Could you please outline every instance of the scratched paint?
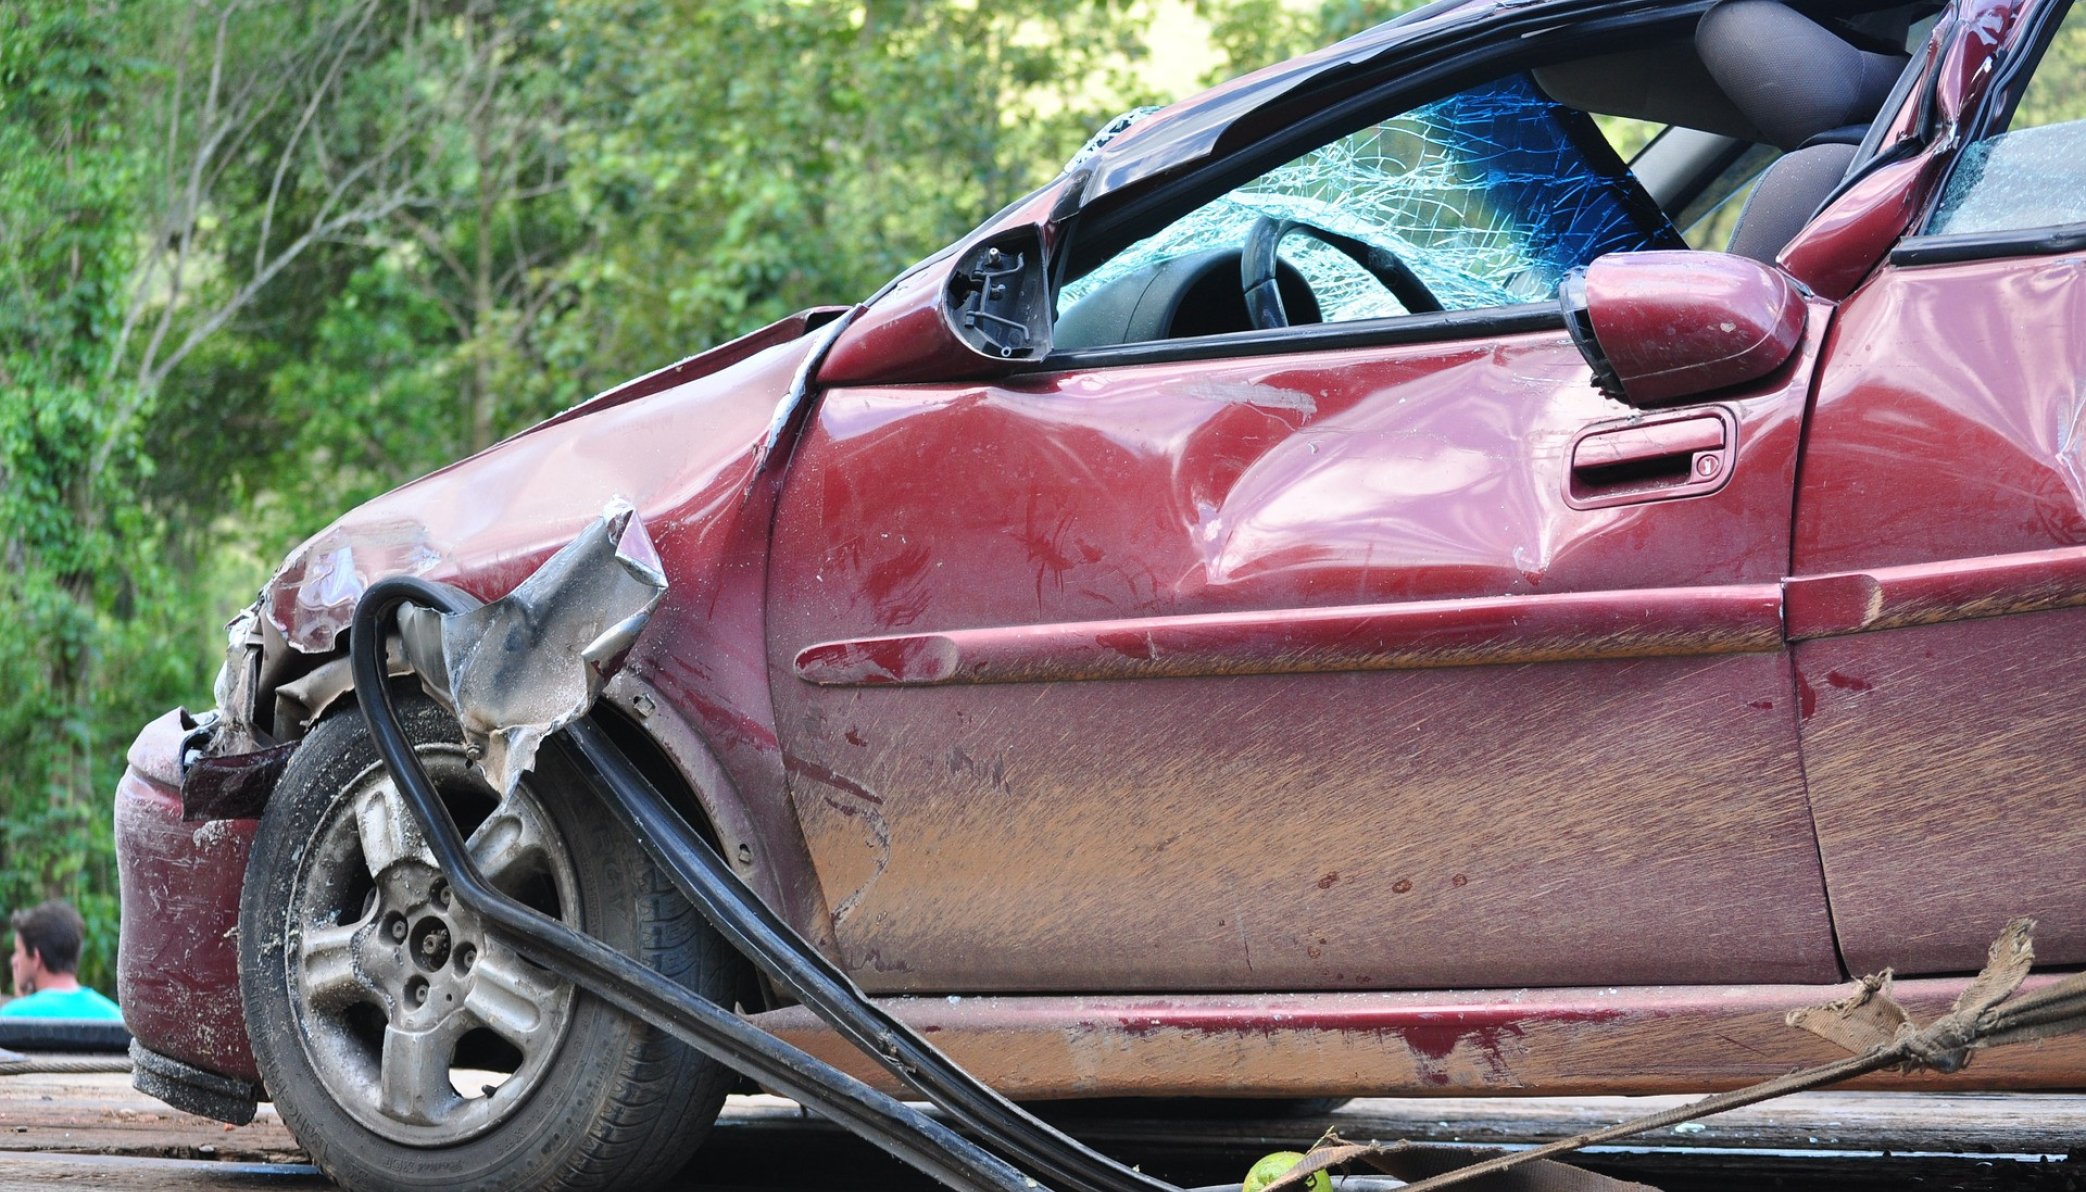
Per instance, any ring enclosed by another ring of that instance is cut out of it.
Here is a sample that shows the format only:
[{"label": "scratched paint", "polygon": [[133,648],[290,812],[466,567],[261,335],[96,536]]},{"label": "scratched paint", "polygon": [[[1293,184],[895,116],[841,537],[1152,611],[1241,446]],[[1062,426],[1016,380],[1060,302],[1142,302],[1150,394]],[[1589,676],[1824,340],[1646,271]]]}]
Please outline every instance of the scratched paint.
[{"label": "scratched paint", "polygon": [[[1831,1043],[1785,1025],[1787,1011],[1844,995],[1846,985],[1601,987],[1397,993],[1094,995],[882,999],[883,1008],[920,1030],[979,1078],[1017,1098],[1207,1095],[1211,1072],[1221,1072],[1229,1095],[1269,1096],[1674,1094],[1733,1088],[1844,1056]],[[2073,1088],[2086,1057],[2086,1035],[1982,1053],[1970,1069],[1956,1075],[1878,1073],[1861,1079],[1859,1087],[1924,1090]],[[885,1088],[893,1081],[802,1007],[755,1014],[758,1025]],[[1965,985],[1965,978],[1900,981],[1894,991],[1921,1022],[1943,1013]]]},{"label": "scratched paint", "polygon": [[1988,942],[2012,918],[2025,915],[2040,921],[2036,947],[2039,963],[2086,964],[2086,891],[2076,879],[2086,839],[2073,795],[2086,759],[2074,712],[2086,687],[2086,609],[2068,609],[1826,638],[1797,645],[1797,662],[1808,681],[1803,751],[1838,936],[1849,966],[1859,970],[1891,965],[1903,972],[1969,971],[1982,964]]},{"label": "scratched paint", "polygon": [[[777,517],[769,627],[778,730],[792,763],[790,790],[847,962],[871,990],[1384,989],[1507,981],[1824,980],[1837,972],[1797,757],[1779,612],[1806,368],[1825,325],[1817,311],[1796,368],[1729,404],[1737,434],[1731,483],[1705,497],[1589,510],[1567,504],[1568,447],[1578,429],[1628,414],[1596,392],[1564,334],[1042,375],[995,385],[917,385],[831,391],[799,443]],[[1731,595],[1731,617],[1675,615],[1651,627],[1655,588],[1683,603]],[[1412,635],[1429,610],[1498,616],[1455,640]],[[877,832],[833,777],[879,795]],[[1312,411],[1244,400],[1273,390],[1312,395]],[[1730,888],[1778,890],[1730,910]]]},{"label": "scratched paint", "polygon": [[210,1070],[252,1080],[259,1079],[247,1038],[237,980],[237,901],[257,820],[183,823],[180,793],[133,768],[126,773],[116,792],[115,819],[121,893],[125,907],[150,909],[123,916],[118,952],[118,999],[134,1037],[153,1051]]}]

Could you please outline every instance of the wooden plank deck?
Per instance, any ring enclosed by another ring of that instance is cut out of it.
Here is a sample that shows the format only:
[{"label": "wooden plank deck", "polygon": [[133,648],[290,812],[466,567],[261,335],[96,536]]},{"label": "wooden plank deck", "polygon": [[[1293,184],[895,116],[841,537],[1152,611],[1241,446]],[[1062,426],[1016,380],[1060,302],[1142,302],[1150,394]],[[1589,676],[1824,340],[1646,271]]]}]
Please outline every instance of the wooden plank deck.
[{"label": "wooden plank deck", "polygon": [[[1585,1165],[1680,1192],[1779,1187],[1795,1190],[1918,1187],[2086,1191],[2086,1096],[1817,1093],[1793,1097],[1600,1151]],[[326,1187],[269,1105],[248,1126],[232,1127],[181,1113],[132,1090],[125,1074],[0,1076],[0,1192],[44,1188],[317,1189]],[[1236,1179],[1255,1156],[1277,1149],[1301,1149],[1330,1127],[1346,1138],[1503,1145],[1536,1144],[1668,1105],[1679,1098],[1438,1099],[1354,1101],[1334,1112],[1294,1117],[1182,1112],[1181,1105],[1045,1107],[1065,1128],[1110,1152],[1186,1185]],[[867,1146],[775,1097],[734,1097],[698,1162],[692,1187],[790,1192],[843,1188],[926,1192],[930,1186]]]}]

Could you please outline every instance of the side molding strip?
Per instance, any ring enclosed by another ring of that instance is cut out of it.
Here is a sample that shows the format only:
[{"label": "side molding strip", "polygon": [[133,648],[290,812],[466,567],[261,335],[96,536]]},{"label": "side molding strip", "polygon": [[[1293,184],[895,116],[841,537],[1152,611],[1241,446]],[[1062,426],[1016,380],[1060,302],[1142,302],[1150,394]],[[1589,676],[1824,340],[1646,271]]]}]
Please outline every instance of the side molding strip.
[{"label": "side molding strip", "polygon": [[793,669],[806,682],[832,686],[933,685],[963,683],[1005,683],[1380,670],[1777,651],[1783,647],[1781,584],[1760,584],[1479,598],[1328,608],[1268,610],[956,630],[842,640],[811,645],[797,654]]},{"label": "side molding strip", "polygon": [[1800,640],[2086,605],[2086,547],[2066,548],[1795,578],[1785,581],[1789,639]]}]

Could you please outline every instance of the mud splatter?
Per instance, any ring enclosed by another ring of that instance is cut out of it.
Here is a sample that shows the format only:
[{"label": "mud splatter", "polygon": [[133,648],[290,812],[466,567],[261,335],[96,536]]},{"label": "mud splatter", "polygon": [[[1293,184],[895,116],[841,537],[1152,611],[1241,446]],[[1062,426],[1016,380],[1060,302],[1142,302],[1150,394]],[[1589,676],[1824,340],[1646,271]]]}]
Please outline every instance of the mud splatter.
[{"label": "mud splatter", "polygon": [[1828,672],[1826,677],[1829,684],[1834,687],[1859,693],[1873,690],[1875,686],[1872,682],[1834,670]]}]

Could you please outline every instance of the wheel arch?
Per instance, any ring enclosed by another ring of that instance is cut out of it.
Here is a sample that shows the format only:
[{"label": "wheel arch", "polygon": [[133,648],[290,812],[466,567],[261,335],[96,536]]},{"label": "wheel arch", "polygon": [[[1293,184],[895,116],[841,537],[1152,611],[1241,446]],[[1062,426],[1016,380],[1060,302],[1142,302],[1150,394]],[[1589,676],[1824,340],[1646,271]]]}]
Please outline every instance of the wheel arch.
[{"label": "wheel arch", "polygon": [[[700,732],[674,710],[674,704],[642,678],[624,670],[612,679],[595,706],[596,719],[646,776],[761,899],[803,929],[810,925],[814,944],[832,954],[829,932],[816,930],[829,922],[811,867],[809,853],[791,815],[761,817],[749,803]],[[275,726],[287,736],[301,737],[322,719],[353,704],[354,683],[345,654],[328,659],[275,691]],[[409,674],[401,660],[393,662],[393,677]]]}]

